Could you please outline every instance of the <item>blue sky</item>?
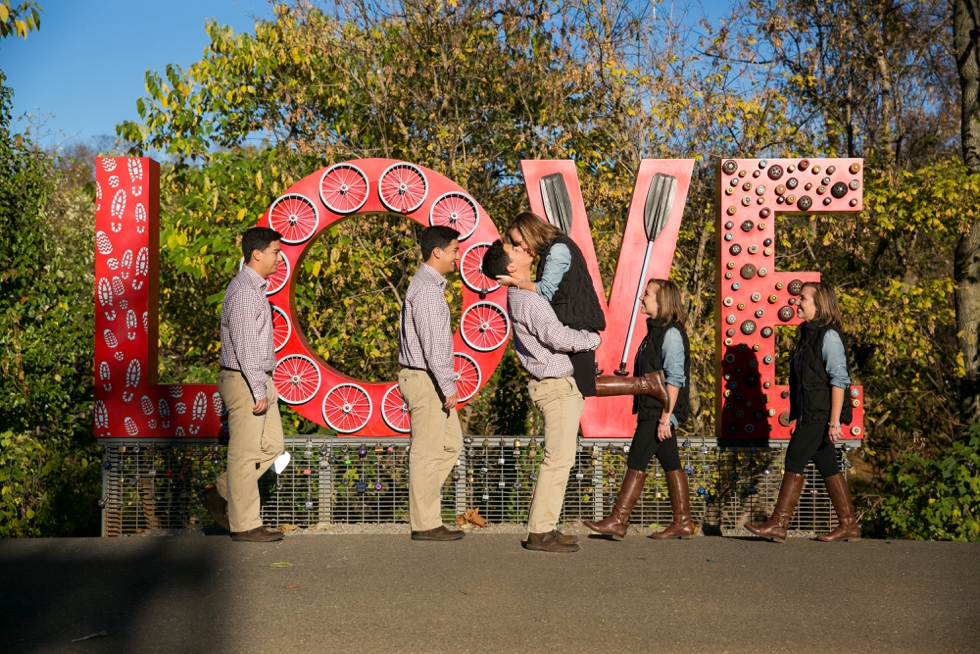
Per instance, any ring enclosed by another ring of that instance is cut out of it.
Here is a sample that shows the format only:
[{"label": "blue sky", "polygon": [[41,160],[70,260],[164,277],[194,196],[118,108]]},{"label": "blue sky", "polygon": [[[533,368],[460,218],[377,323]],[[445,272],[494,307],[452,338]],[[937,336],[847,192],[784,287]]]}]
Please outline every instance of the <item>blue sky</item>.
[{"label": "blue sky", "polygon": [[[210,17],[241,32],[253,30],[255,16],[268,19],[273,14],[267,0],[38,0],[43,10],[40,31],[31,34],[27,40],[11,37],[0,42],[0,68],[8,77],[6,84],[14,89],[14,117],[26,114],[47,115],[41,142],[50,147],[74,139],[86,141],[101,135],[114,135],[117,122],[139,119],[134,104],[144,92],[143,78],[147,69],[162,71],[169,62],[186,67],[200,59],[209,40],[203,25]],[[676,6],[692,5],[688,17],[692,22],[703,12],[714,19],[729,6],[728,0],[677,0]],[[661,7],[668,11],[672,2],[665,0]],[[22,121],[15,126],[21,132],[25,125]]]},{"label": "blue sky", "polygon": [[200,59],[209,40],[205,30],[205,20],[214,18],[238,31],[253,31],[253,14],[266,18],[271,16],[271,6],[264,0],[38,0],[43,10],[40,31],[30,34],[27,40],[9,37],[0,42],[0,67],[8,77],[6,84],[14,89],[14,114],[52,114],[45,126],[49,134],[42,142],[46,145],[59,144],[66,136],[85,141],[100,135],[114,135],[116,124],[127,119],[138,119],[134,101],[144,93],[143,75],[149,69],[162,71],[169,62],[186,66]]}]

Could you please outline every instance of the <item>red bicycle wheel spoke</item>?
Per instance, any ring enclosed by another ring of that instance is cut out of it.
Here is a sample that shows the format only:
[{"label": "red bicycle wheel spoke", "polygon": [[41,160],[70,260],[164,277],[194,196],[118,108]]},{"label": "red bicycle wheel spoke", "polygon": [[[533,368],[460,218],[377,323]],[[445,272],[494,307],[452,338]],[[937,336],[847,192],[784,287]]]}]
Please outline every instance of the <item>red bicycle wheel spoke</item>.
[{"label": "red bicycle wheel spoke", "polygon": [[406,163],[399,163],[391,166],[382,174],[379,184],[379,195],[384,205],[390,210],[400,213],[410,213],[418,209],[422,204],[427,196],[428,186],[424,173],[416,166]]},{"label": "red bicycle wheel spoke", "polygon": [[281,350],[289,339],[292,332],[291,323],[286,312],[277,306],[273,306],[272,320],[273,324],[273,328],[274,348],[276,352]]},{"label": "red bicycle wheel spoke", "polygon": [[293,405],[304,404],[313,399],[318,391],[321,383],[321,375],[318,367],[309,357],[302,355],[289,355],[278,362],[273,375],[274,382],[279,396],[285,403]]},{"label": "red bicycle wheel spoke", "polygon": [[483,274],[482,267],[483,256],[491,244],[483,242],[474,244],[467,249],[462,256],[459,265],[461,277],[466,286],[475,292],[485,294],[492,292],[500,287],[499,283]]},{"label": "red bicycle wheel spoke", "polygon": [[410,429],[411,419],[408,407],[401,394],[398,385],[396,384],[387,390],[382,401],[382,416],[386,424],[395,431],[401,433],[409,433]]},{"label": "red bicycle wheel spoke", "polygon": [[322,412],[324,419],[328,426],[340,433],[350,433],[358,431],[366,426],[372,411],[372,403],[369,395],[360,385],[349,383],[344,383],[336,386],[327,393],[323,401]]},{"label": "red bicycle wheel spoke", "polygon": [[464,341],[475,350],[484,352],[493,350],[505,344],[509,335],[510,327],[509,319],[503,308],[492,302],[480,302],[470,306],[463,314],[460,321],[460,329]]},{"label": "red bicycle wheel spoke", "polygon": [[480,369],[476,361],[470,356],[458,352],[454,354],[454,375],[459,402],[464,402],[473,397],[479,388],[481,383],[482,378]]},{"label": "red bicycle wheel spoke", "polygon": [[276,272],[267,278],[268,286],[266,292],[267,297],[273,295],[282,289],[286,284],[289,278],[290,272],[290,264],[285,254],[280,254],[282,260]]},{"label": "red bicycle wheel spoke", "polygon": [[367,200],[369,189],[369,183],[365,174],[357,167],[351,164],[344,163],[335,165],[323,173],[320,184],[320,196],[322,201],[330,210],[340,214],[346,214],[355,212],[361,208]]},{"label": "red bicycle wheel spoke", "polygon": [[476,203],[468,195],[458,192],[449,192],[436,199],[430,212],[430,225],[439,225],[451,227],[460,233],[459,241],[463,241],[475,231],[479,219],[479,215]]},{"label": "red bicycle wheel spoke", "polygon": [[319,222],[318,212],[315,205],[303,195],[297,194],[288,194],[281,197],[274,202],[269,211],[269,220],[270,226],[281,234],[283,242],[291,244],[301,243],[312,237],[316,232]]}]

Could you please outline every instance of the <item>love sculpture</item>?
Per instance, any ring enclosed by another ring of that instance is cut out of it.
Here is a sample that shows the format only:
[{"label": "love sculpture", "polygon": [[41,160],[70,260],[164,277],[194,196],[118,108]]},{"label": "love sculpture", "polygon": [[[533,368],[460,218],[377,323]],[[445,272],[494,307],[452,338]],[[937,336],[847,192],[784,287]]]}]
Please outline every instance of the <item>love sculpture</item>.
[{"label": "love sculpture", "polygon": [[[481,273],[482,254],[500,234],[480,204],[450,179],[416,164],[384,159],[364,159],[337,164],[301,179],[271,204],[258,224],[281,232],[284,264],[270,280],[267,294],[272,305],[277,362],[274,378],[281,400],[307,419],[336,431],[339,436],[370,437],[408,436],[410,419],[395,382],[371,383],[341,374],[314,353],[298,325],[294,298],[295,276],[310,244],[321,231],[344,219],[375,213],[399,214],[425,225],[450,225],[461,233],[462,308],[454,343],[456,382],[462,408],[486,384],[502,357],[510,332],[505,289]],[[783,273],[773,270],[775,214],[861,211],[861,161],[842,160],[726,160],[718,172],[719,294],[717,362],[718,437],[787,439],[788,388],[775,385],[773,326],[799,323],[792,309],[800,280],[819,279],[816,273]],[[212,439],[228,436],[223,404],[214,384],[158,385],[159,164],[147,158],[100,158],[96,168],[96,348],[95,435],[99,438]],[[694,160],[643,160],[638,171],[611,293],[603,304],[607,325],[596,357],[607,375],[632,361],[639,346],[638,297],[645,279],[668,277],[694,165]],[[566,230],[583,251],[599,297],[605,296],[574,161],[522,161],[522,169],[531,210]],[[584,438],[627,438],[635,425],[630,397],[587,398],[581,423]],[[848,437],[861,438],[861,391],[852,388],[855,418]]]}]

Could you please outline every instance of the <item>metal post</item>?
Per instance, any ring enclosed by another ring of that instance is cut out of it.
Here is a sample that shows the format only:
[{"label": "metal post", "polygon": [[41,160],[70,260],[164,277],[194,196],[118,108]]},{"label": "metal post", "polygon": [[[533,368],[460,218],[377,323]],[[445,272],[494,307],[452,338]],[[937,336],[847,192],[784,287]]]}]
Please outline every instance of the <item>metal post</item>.
[{"label": "metal post", "polygon": [[604,517],[604,508],[603,510],[604,498],[602,487],[605,451],[603,447],[596,443],[593,446],[592,451],[593,459],[597,461],[597,465],[593,466],[593,480],[594,490],[593,497],[594,521],[601,521]]},{"label": "metal post", "polygon": [[324,439],[321,445],[325,447],[325,454],[320,455],[318,476],[319,488],[318,512],[317,523],[330,523],[332,518],[333,480],[333,467],[329,463],[327,458],[333,454],[333,447],[328,439]]}]

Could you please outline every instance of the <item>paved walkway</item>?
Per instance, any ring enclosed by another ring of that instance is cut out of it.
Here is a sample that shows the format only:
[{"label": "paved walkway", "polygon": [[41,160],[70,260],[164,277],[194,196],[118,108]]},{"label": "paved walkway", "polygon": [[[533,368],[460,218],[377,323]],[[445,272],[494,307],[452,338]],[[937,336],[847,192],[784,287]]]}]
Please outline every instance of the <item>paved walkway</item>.
[{"label": "paved walkway", "polygon": [[[781,545],[736,538],[702,537],[688,541],[656,542],[636,536],[619,543],[584,538],[582,552],[563,556],[522,551],[515,536],[474,533],[455,543],[411,542],[406,535],[348,535],[292,536],[277,544],[232,543],[226,536],[189,536],[0,541],[0,651],[21,652],[564,652],[655,651],[684,652],[978,652],[980,643],[980,544],[867,541],[826,545],[798,538]],[[107,635],[73,643],[74,639],[103,632]],[[269,567],[276,562],[292,563],[292,567]]]}]

